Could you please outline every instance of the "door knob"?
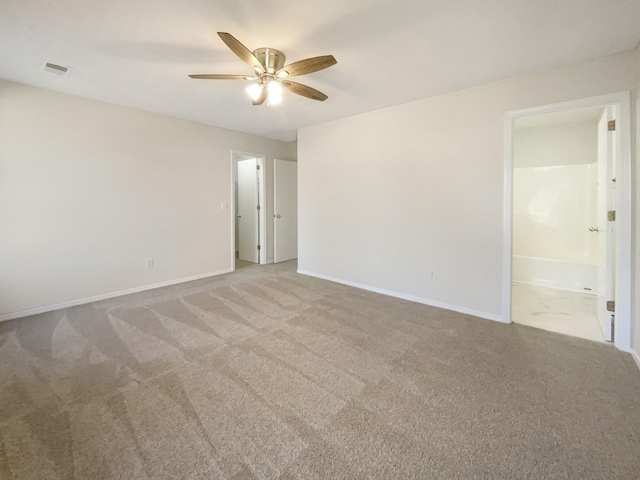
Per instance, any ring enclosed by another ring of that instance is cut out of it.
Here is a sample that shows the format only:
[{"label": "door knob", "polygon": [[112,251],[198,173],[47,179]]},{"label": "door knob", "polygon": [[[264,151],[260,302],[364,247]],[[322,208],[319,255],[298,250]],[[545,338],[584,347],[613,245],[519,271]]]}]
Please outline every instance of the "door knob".
[{"label": "door knob", "polygon": [[600,232],[599,227],[590,227],[589,230],[591,232]]},{"label": "door knob", "polygon": [[241,214],[240,216],[238,213],[237,218],[241,218]]},{"label": "door knob", "polygon": [[276,214],[275,217],[277,218],[281,218],[281,215],[280,214]]}]

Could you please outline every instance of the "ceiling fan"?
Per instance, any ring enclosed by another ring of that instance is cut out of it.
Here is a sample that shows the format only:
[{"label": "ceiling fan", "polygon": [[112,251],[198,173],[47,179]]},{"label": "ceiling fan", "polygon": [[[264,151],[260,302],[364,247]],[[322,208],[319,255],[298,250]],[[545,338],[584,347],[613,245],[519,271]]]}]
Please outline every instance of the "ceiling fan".
[{"label": "ceiling fan", "polygon": [[336,59],[331,55],[327,55],[309,58],[295,62],[285,66],[285,56],[281,51],[271,48],[259,48],[251,52],[231,34],[224,32],[218,32],[219,36],[231,50],[242,60],[254,68],[255,75],[201,74],[188,75],[189,77],[197,79],[230,80],[240,80],[259,81],[256,83],[252,83],[246,90],[253,100],[253,105],[260,105],[267,101],[268,105],[276,105],[282,101],[283,87],[297,94],[314,100],[323,101],[329,98],[325,94],[311,87],[288,80],[288,77],[303,75],[315,72],[329,67],[337,63]]}]

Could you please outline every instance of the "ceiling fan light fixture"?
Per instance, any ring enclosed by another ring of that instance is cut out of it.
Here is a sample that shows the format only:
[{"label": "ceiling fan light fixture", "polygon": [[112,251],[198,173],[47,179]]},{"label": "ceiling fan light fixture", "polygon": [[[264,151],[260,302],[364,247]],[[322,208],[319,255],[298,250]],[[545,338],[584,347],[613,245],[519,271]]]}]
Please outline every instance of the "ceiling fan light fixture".
[{"label": "ceiling fan light fixture", "polygon": [[282,102],[282,96],[283,90],[282,85],[278,82],[274,81],[270,81],[267,85],[268,97],[268,103],[271,107],[271,105],[276,105]]},{"label": "ceiling fan light fixture", "polygon": [[272,48],[262,47],[251,51],[232,35],[226,32],[218,32],[218,36],[237,57],[252,67],[255,72],[255,76],[223,74],[193,74],[188,76],[195,79],[226,80],[245,80],[258,82],[249,86],[246,90],[253,102],[254,107],[265,103],[272,106],[282,103],[283,86],[293,93],[314,100],[323,101],[329,98],[325,94],[309,86],[288,80],[289,77],[304,75],[322,70],[336,64],[335,58],[331,55],[312,57],[285,65],[286,58],[283,52]]},{"label": "ceiling fan light fixture", "polygon": [[246,88],[246,91],[253,101],[256,101],[260,96],[262,92],[263,87],[261,84],[255,83],[250,85],[250,86]]}]

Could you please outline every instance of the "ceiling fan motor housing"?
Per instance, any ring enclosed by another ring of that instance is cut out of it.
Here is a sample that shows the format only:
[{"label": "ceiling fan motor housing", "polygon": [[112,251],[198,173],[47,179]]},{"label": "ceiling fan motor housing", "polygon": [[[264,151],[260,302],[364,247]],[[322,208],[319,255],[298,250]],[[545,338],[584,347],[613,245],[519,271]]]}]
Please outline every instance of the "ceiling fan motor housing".
[{"label": "ceiling fan motor housing", "polygon": [[285,64],[286,57],[281,51],[271,48],[258,48],[252,52],[254,55],[260,62],[265,67],[266,73],[273,74],[282,68]]}]

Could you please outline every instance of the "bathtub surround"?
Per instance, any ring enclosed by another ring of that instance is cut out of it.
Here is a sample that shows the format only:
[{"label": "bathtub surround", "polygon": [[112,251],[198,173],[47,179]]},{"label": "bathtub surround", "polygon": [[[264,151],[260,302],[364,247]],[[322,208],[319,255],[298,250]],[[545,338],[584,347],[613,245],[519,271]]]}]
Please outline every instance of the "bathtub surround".
[{"label": "bathtub surround", "polygon": [[513,185],[513,209],[513,251],[515,255],[591,265],[597,265],[597,250],[596,235],[588,230],[597,224],[597,164],[585,164],[583,165],[561,165],[550,167],[514,168]]},{"label": "bathtub surround", "polygon": [[579,293],[589,293],[595,295],[597,291],[597,274],[595,265],[572,262],[565,262],[547,259],[514,255],[512,266],[513,272],[512,281],[518,283],[551,288]]},{"label": "bathtub surround", "polygon": [[532,478],[636,478],[640,465],[636,441],[640,420],[637,410],[640,376],[631,358],[613,347],[517,325],[512,327],[296,274],[294,263],[245,267],[235,273],[0,324],[0,477],[21,479],[114,478],[163,480],[173,478],[521,478],[524,472]]}]

